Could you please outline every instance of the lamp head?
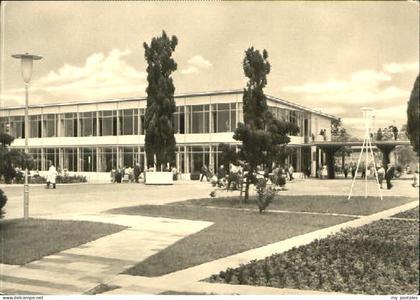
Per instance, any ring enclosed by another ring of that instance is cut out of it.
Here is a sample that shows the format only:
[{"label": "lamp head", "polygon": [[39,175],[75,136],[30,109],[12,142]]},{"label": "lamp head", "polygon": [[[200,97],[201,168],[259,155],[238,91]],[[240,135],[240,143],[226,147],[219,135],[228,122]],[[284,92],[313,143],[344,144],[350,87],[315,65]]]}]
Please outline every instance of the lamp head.
[{"label": "lamp head", "polygon": [[39,60],[43,58],[40,56],[35,55],[31,55],[27,53],[23,54],[18,54],[12,55],[13,58],[20,59],[21,61],[21,70],[23,79],[26,84],[30,83],[32,73],[33,61],[34,60]]}]

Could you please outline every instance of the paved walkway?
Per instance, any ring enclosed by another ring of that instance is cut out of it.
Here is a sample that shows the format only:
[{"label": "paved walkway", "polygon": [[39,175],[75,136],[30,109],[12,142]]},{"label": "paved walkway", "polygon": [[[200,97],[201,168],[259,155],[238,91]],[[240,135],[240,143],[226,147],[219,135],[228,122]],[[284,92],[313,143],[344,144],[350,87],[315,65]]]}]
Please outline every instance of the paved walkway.
[{"label": "paved walkway", "polygon": [[[198,281],[229,267],[235,267],[242,263],[246,263],[253,259],[260,259],[275,253],[281,253],[293,247],[302,245],[336,232],[345,227],[357,227],[417,206],[419,201],[414,201],[405,205],[351,221],[292,238],[159,277],[150,278],[126,275],[117,275],[129,267],[174,243],[178,240],[209,226],[211,222],[105,214],[100,211],[116,207],[144,204],[160,204],[187,199],[206,197],[212,189],[207,183],[198,184],[189,182],[165,187],[154,187],[132,184],[110,185],[82,185],[75,187],[63,186],[56,190],[46,190],[41,187],[31,189],[32,216],[40,216],[44,218],[95,221],[123,225],[130,228],[77,247],[60,252],[23,266],[0,265],[0,292],[22,294],[28,293],[43,294],[82,294],[101,283],[106,283],[121,287],[105,294],[155,294],[167,291],[214,294],[320,294],[322,292],[220,284],[212,284]],[[283,193],[292,194],[322,194],[325,187],[320,185],[320,180],[308,180],[304,182],[297,181],[288,184],[289,190]],[[12,209],[7,210],[9,217],[20,216],[21,195],[18,188],[12,187],[7,190]],[[395,184],[396,188],[388,192],[393,195],[406,196],[417,196],[418,191],[402,181]],[[330,194],[337,189],[343,194],[349,190],[342,187],[343,180],[322,182],[330,189]],[[364,188],[356,189],[356,195],[364,192]],[[228,192],[231,196],[236,194]]]},{"label": "paved walkway", "polygon": [[[169,202],[180,201],[190,199],[207,197],[213,188],[207,183],[200,183],[188,181],[178,181],[174,185],[168,186],[152,186],[148,185],[131,183],[117,184],[99,184],[57,185],[57,189],[47,189],[43,186],[30,186],[30,202],[29,211],[31,217],[47,217],[45,216],[67,213],[79,214],[92,213],[97,213],[114,208],[132,206],[146,204],[165,204]],[[23,217],[23,185],[18,186],[10,186],[2,187],[8,198],[5,219],[18,218]]]},{"label": "paved walkway", "polygon": [[117,224],[130,227],[128,229],[101,238],[83,245],[54,254],[22,266],[0,265],[0,291],[4,293],[19,294],[82,294],[101,283],[109,281],[116,275],[139,262],[187,236],[203,229],[213,223],[199,221],[181,220],[124,215],[86,214],[81,215],[71,214],[51,216],[45,218],[93,221]]},{"label": "paved walkway", "polygon": [[[138,276],[119,275],[109,283],[122,287],[108,293],[113,294],[131,294],[134,292],[145,293],[149,293],[149,289],[162,292],[168,290],[168,286],[173,291],[183,292],[187,291],[201,293],[224,293],[230,290],[226,288],[220,288],[220,285],[216,285],[205,283],[198,285],[191,285],[191,283],[199,281],[228,268],[235,268],[252,260],[261,259],[276,253],[282,253],[296,247],[308,244],[317,239],[321,239],[338,232],[344,228],[353,228],[365,225],[380,219],[389,217],[400,212],[415,208],[418,204],[417,200],[404,205],[340,224],[291,238],[278,242],[206,263],[159,277],[150,278]],[[301,294],[309,293],[316,294],[321,294],[321,292],[315,291],[288,290],[286,293]],[[261,292],[265,294],[264,289],[256,290],[246,286],[242,292],[252,294]],[[273,292],[279,294],[286,292],[279,289],[272,290],[267,288],[267,293],[271,294]],[[142,292],[141,287],[147,288]],[[233,288],[229,291],[234,291],[237,289]]]}]

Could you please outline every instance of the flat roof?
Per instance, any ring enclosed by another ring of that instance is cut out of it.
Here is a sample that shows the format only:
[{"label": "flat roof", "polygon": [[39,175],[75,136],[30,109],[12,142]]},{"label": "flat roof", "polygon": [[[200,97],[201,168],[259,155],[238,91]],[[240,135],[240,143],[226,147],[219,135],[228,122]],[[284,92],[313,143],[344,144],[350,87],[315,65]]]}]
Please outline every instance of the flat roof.
[{"label": "flat roof", "polygon": [[[86,101],[88,100],[80,101],[76,101],[61,103],[53,103],[39,104],[29,105],[29,108],[40,108],[58,106],[85,105],[89,104],[108,103],[112,103],[124,101],[143,101],[147,100],[147,96],[143,96],[141,97],[113,98],[113,99],[96,100]],[[174,98],[182,98],[191,97],[208,96],[221,95],[240,94],[244,93],[242,89],[235,89],[233,90],[207,91],[208,92],[181,93],[174,95]],[[281,103],[288,106],[303,110],[330,118],[330,119],[339,120],[339,117],[306,107],[292,102],[287,100],[282,99],[268,95],[266,95],[267,99],[277,102]],[[23,105],[16,106],[4,107],[2,109],[12,110],[15,109],[23,109],[26,107]]]}]

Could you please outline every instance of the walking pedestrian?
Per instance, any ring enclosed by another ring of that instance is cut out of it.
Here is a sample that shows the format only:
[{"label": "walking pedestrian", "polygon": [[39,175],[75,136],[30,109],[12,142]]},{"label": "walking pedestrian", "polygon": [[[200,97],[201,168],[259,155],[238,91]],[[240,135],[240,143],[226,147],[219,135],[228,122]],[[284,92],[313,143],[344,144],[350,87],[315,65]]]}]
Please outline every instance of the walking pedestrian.
[{"label": "walking pedestrian", "polygon": [[50,186],[51,183],[54,189],[56,189],[56,182],[57,172],[55,167],[54,164],[51,163],[51,164],[48,171],[47,180],[47,188],[51,187]]},{"label": "walking pedestrian", "polygon": [[321,179],[326,179],[328,175],[327,165],[326,167],[326,165],[323,165],[321,172]]},{"label": "walking pedestrian", "polygon": [[136,163],[136,166],[135,164],[133,172],[135,183],[139,183],[139,178],[141,171],[140,172],[140,167],[139,163]]},{"label": "walking pedestrian", "polygon": [[201,172],[200,181],[202,181],[205,176],[206,178],[206,180],[209,181],[208,173],[208,169],[206,165],[205,166],[204,162],[201,168]]},{"label": "walking pedestrian", "polygon": [[385,174],[385,169],[382,165],[380,166],[379,167],[378,172],[377,170],[379,184],[381,189],[382,189],[382,185]]},{"label": "walking pedestrian", "polygon": [[352,178],[355,178],[356,174],[356,168],[353,164],[351,167],[351,170]]},{"label": "walking pedestrian", "polygon": [[294,170],[294,169],[292,165],[291,164],[288,170],[288,173],[290,181],[291,181],[295,178],[293,176]]},{"label": "walking pedestrian", "polygon": [[387,188],[388,190],[392,188],[392,186],[393,186],[391,181],[394,176],[394,167],[390,164],[388,164],[388,167],[385,174],[385,179],[387,184]]},{"label": "walking pedestrian", "polygon": [[347,164],[345,164],[344,167],[343,172],[346,179],[347,179],[348,175],[348,173],[349,169]]}]

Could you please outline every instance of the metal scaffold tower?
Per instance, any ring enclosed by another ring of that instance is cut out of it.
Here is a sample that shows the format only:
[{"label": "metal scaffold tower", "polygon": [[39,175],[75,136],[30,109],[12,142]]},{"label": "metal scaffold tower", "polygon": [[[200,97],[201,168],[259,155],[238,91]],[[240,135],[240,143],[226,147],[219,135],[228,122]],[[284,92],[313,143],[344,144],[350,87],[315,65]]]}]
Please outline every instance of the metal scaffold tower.
[{"label": "metal scaffold tower", "polygon": [[378,175],[376,167],[375,158],[372,145],[371,136],[370,132],[373,125],[374,119],[374,109],[367,107],[362,107],[361,109],[363,117],[363,120],[365,124],[365,134],[363,143],[357,164],[354,178],[352,180],[350,191],[348,198],[350,200],[355,182],[357,177],[357,174],[364,151],[366,152],[365,159],[365,198],[367,198],[368,188],[367,178],[368,172],[368,166],[370,162],[369,159],[369,153],[371,154],[371,158],[373,163],[375,178],[378,188],[381,200],[383,200],[381,189],[379,183]]}]

